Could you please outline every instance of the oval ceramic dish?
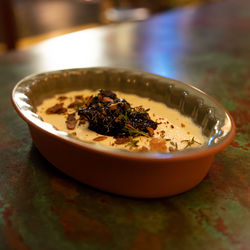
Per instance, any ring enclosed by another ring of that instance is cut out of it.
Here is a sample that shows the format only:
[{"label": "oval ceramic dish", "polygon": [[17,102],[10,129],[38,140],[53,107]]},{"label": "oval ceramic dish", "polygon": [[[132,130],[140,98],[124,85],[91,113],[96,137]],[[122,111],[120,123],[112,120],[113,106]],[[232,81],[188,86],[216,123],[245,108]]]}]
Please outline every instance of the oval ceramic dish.
[{"label": "oval ceramic dish", "polygon": [[[12,102],[17,112],[28,124],[34,143],[40,152],[56,167],[68,175],[84,183],[96,188],[113,193],[133,197],[153,198],[174,195],[188,190],[200,183],[207,173],[215,155],[232,141],[235,131],[235,125],[229,113],[217,102],[211,97],[190,85],[174,80],[148,73],[132,70],[112,68],[87,68],[85,69],[73,69],[50,72],[28,76],[19,82],[14,89],[12,95]],[[46,98],[73,90],[92,89],[96,90],[101,88],[135,94],[143,97],[147,97],[164,103],[168,106],[177,110],[181,113],[192,118],[195,123],[202,127],[203,134],[209,138],[208,143],[200,147],[171,153],[135,152],[125,152],[121,150],[104,147],[81,141],[62,131],[58,131],[55,127],[42,121],[36,113],[36,107]]]}]

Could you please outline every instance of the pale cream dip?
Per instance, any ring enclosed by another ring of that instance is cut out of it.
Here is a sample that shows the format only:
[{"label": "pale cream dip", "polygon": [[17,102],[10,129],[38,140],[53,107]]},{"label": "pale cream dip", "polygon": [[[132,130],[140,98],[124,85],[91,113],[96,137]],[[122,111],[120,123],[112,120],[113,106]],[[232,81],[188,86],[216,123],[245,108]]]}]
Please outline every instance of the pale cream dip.
[{"label": "pale cream dip", "polygon": [[[160,138],[166,140],[166,152],[174,150],[181,150],[190,147],[197,147],[207,142],[207,137],[204,136],[200,127],[193,123],[193,121],[188,117],[184,116],[174,109],[169,108],[164,104],[147,98],[143,98],[135,95],[123,93],[116,91],[117,97],[125,99],[133,107],[141,106],[146,109],[150,109],[148,113],[153,121],[159,123],[156,130],[154,132],[153,138]],[[63,94],[57,95],[51,98],[45,99],[42,104],[37,107],[37,114],[41,117],[43,121],[51,124],[59,130],[67,132],[74,135],[79,139],[85,141],[101,144],[105,146],[125,149],[130,150],[134,150],[145,147],[150,151],[150,142],[152,137],[141,136],[132,139],[138,141],[136,144],[137,147],[131,146],[131,143],[119,144],[115,143],[116,139],[108,135],[104,140],[96,141],[94,139],[102,135],[88,129],[88,121],[84,124],[76,125],[75,129],[71,130],[67,129],[66,123],[67,115],[75,112],[75,109],[68,109],[66,114],[47,114],[46,110],[58,103],[63,103],[63,107],[67,108],[70,103],[74,102],[76,96],[81,95],[85,97],[93,95],[97,95],[98,91],[83,90],[81,91],[74,91]],[[67,97],[60,100],[59,96]],[[194,142],[189,145],[187,143],[192,141]],[[76,113],[77,120],[79,117]]]}]

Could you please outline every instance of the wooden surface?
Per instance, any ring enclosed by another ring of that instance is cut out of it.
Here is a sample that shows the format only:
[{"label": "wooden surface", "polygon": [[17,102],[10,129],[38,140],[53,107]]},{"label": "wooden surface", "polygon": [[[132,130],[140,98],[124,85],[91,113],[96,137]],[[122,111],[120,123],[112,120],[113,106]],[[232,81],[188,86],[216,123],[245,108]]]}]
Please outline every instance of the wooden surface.
[{"label": "wooden surface", "polygon": [[[50,40],[26,51],[9,53],[0,57],[0,249],[105,249],[210,249],[230,249],[245,250],[250,249],[250,210],[249,103],[250,81],[250,2],[246,0],[235,1],[229,0],[195,7],[173,10],[151,18],[143,22],[114,25],[86,30]],[[89,66],[116,66],[140,69],[191,83],[214,97],[230,111],[236,123],[237,133],[232,144],[216,156],[209,174],[201,184],[189,192],[169,198],[152,200],[136,200],[112,195],[96,190],[70,179],[47,162],[39,153],[32,143],[27,126],[16,114],[10,102],[10,93],[17,81],[29,74],[56,69]]]}]

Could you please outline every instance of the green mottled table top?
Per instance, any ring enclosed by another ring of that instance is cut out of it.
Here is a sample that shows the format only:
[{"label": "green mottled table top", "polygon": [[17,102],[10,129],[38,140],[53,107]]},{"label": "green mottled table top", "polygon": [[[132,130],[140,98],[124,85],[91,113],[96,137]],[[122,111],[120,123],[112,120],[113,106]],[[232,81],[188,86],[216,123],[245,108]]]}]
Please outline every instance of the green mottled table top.
[{"label": "green mottled table top", "polygon": [[[160,14],[142,22],[132,22],[95,28],[52,39],[27,50],[0,55],[0,249],[35,249],[39,250],[90,249],[129,249],[133,250],[190,249],[233,249],[242,250],[250,249],[250,170],[249,140],[250,124],[250,2],[246,0],[228,0],[199,6],[173,10]],[[33,144],[26,124],[18,117],[11,104],[10,97],[11,91],[17,81],[29,74],[57,69],[89,66],[114,66],[135,68],[191,83],[214,97],[230,111],[236,123],[237,132],[233,143],[217,155],[207,176],[197,187],[181,195],[163,199],[147,200],[125,198],[99,191],[70,179],[46,161]]]}]

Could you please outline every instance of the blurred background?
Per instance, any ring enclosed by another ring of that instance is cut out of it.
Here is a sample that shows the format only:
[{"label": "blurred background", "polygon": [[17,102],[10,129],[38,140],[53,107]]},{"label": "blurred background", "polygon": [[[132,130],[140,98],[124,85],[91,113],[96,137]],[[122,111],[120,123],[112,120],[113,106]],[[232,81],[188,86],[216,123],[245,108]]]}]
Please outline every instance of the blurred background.
[{"label": "blurred background", "polygon": [[49,38],[71,32],[105,24],[130,21],[139,21],[144,20],[152,15],[175,8],[189,5],[200,4],[205,4],[217,0],[129,0],[0,0],[0,53],[15,49],[22,49]]}]

